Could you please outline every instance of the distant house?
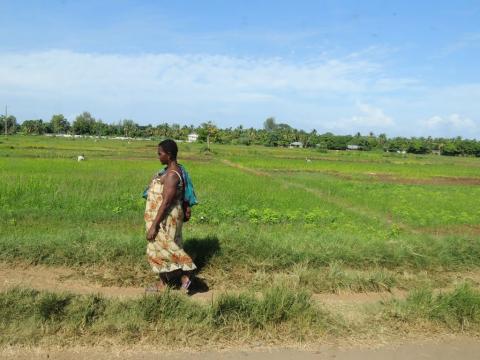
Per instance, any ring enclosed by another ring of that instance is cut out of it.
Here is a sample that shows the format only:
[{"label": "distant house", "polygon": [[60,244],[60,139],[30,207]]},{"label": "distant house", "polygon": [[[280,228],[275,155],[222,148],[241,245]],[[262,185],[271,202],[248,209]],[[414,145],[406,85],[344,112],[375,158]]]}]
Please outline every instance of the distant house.
[{"label": "distant house", "polygon": [[441,150],[432,150],[432,152],[431,150],[432,154],[439,155],[441,155]]},{"label": "distant house", "polygon": [[303,148],[303,143],[301,142],[292,142],[289,146],[289,148]]},{"label": "distant house", "polygon": [[188,143],[195,142],[198,140],[198,134],[194,133],[192,133],[188,135],[188,140],[186,141],[190,142]]},{"label": "distant house", "polygon": [[347,145],[347,150],[360,150],[363,148],[359,145]]},{"label": "distant house", "polygon": [[133,138],[128,137],[116,136],[118,137],[113,137],[113,139],[120,140],[130,140]]}]

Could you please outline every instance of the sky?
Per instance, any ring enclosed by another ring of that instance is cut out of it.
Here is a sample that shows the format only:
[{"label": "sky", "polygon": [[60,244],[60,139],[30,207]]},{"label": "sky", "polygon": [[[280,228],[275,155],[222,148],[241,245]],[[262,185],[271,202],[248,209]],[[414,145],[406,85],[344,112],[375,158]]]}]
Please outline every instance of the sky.
[{"label": "sky", "polygon": [[262,127],[265,119],[270,117],[299,129],[348,134],[385,133],[389,136],[460,136],[480,140],[480,1],[384,1],[230,0],[152,1],[96,0],[70,1],[0,0],[0,110],[6,105],[19,122],[29,119],[49,120],[53,114],[63,113],[71,122],[83,111],[88,111],[95,117],[109,123],[129,118],[142,125],[163,123],[194,124],[210,121],[221,127]]}]

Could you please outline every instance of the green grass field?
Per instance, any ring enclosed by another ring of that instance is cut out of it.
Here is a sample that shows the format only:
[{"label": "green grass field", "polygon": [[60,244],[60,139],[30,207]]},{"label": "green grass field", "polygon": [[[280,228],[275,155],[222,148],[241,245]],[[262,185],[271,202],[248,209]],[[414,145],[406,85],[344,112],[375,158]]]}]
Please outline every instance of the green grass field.
[{"label": "green grass field", "polygon": [[[319,152],[315,150],[213,145],[212,152],[206,152],[202,144],[180,144],[179,161],[187,167],[193,179],[200,204],[193,209],[193,218],[184,228],[185,247],[200,267],[199,274],[212,290],[235,289],[243,291],[257,291],[279,282],[310,293],[384,291],[396,288],[418,293],[419,289],[453,288],[469,274],[478,272],[480,264],[480,166],[479,159],[355,152]],[[10,264],[67,266],[92,279],[107,284],[142,286],[154,280],[146,262],[142,191],[159,167],[155,141],[124,141],[100,139],[73,139],[13,136],[0,138],[0,260]],[[385,316],[411,319],[416,315],[415,304],[438,301],[430,292],[405,303],[385,305]],[[191,310],[203,326],[188,331],[203,331],[222,319],[215,304],[212,308]],[[241,297],[231,300],[234,307],[245,305],[244,326],[258,328],[250,312],[258,311],[259,301]],[[36,303],[42,294],[15,291],[1,295],[4,302],[14,296]],[[104,325],[117,316],[115,306],[130,306],[136,318],[139,304],[115,305],[104,303],[103,307],[113,309]],[[318,329],[342,329],[343,325],[326,316]],[[469,276],[470,286],[477,287],[479,277]],[[480,309],[475,308],[473,315],[466,314],[477,321]],[[83,303],[94,300],[72,298],[73,303]],[[421,314],[425,318],[437,318],[426,310]],[[86,161],[76,162],[78,154],[85,154]],[[443,316],[451,320],[446,304]],[[293,315],[284,321],[294,324]],[[4,323],[4,329],[13,327],[12,323]],[[312,313],[307,306],[308,320]]]}]

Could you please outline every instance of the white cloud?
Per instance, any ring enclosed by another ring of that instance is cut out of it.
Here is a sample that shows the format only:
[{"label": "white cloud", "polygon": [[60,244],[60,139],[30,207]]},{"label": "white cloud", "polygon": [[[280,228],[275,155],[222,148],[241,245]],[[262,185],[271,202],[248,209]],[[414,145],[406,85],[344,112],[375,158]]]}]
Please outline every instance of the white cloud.
[{"label": "white cloud", "polygon": [[450,55],[459,51],[471,48],[480,47],[480,33],[467,33],[469,34],[464,34],[461,38],[442,49],[440,56],[445,56]]},{"label": "white cloud", "polygon": [[395,124],[391,117],[386,115],[382,109],[366,104],[362,103],[358,103],[357,107],[361,114],[352,117],[349,122],[355,125],[371,127],[389,127]]},{"label": "white cloud", "polygon": [[413,88],[418,89],[420,84],[418,80],[413,78],[381,78],[375,82],[375,86],[373,90],[381,93],[384,92],[390,92],[408,89],[412,90]]},{"label": "white cloud", "polygon": [[423,121],[422,124],[425,129],[425,133],[432,135],[439,136],[457,136],[461,135],[466,136],[477,136],[479,128],[477,124],[471,119],[467,117],[462,116],[458,114],[451,114],[451,115],[444,117],[437,115],[431,117]]},{"label": "white cloud", "polygon": [[341,118],[340,120],[327,124],[330,130],[351,133],[359,131],[364,133],[372,131],[379,132],[379,131],[384,132],[392,129],[395,125],[393,118],[385,114],[384,110],[366,103],[356,102],[356,108],[357,114],[347,118]]},{"label": "white cloud", "polygon": [[[395,131],[402,131],[406,136],[422,129],[436,131],[442,136],[457,125],[459,135],[467,135],[479,127],[472,127],[466,119],[478,114],[480,102],[474,100],[480,95],[480,84],[459,84],[446,87],[429,87],[418,83],[415,79],[393,77],[369,52],[350,55],[346,57],[294,62],[279,58],[255,58],[207,55],[149,54],[130,55],[81,53],[53,50],[33,53],[0,53],[0,99],[20,121],[31,118],[49,119],[56,112],[72,116],[86,110],[107,122],[129,117],[142,124],[163,122],[194,123],[212,119],[220,126],[260,126],[266,117],[273,116],[296,127],[347,133],[371,131],[395,135]],[[421,127],[414,125],[410,119],[427,118],[432,112],[438,114],[464,114],[462,118],[444,117],[441,121],[433,120]],[[369,99],[357,103],[356,99]],[[448,120],[450,125],[443,124]]]},{"label": "white cloud", "polygon": [[263,105],[267,108],[260,113],[276,113],[283,107],[293,108],[304,100],[315,102],[317,107],[336,96],[340,98],[354,94],[360,94],[375,88],[377,82],[382,83],[381,65],[359,56],[298,62],[293,62],[278,58],[256,58],[203,55],[152,54],[124,55],[78,53],[69,51],[50,50],[45,52],[0,54],[0,95],[25,113],[24,118],[45,114],[49,111],[71,113],[88,109],[109,121],[129,116],[140,122],[149,122],[156,116],[168,117],[170,121],[187,121],[203,112],[202,119],[216,114],[216,108],[226,106],[239,118],[252,115],[245,108]]},{"label": "white cloud", "polygon": [[427,128],[434,129],[440,127],[438,126],[452,127],[456,129],[475,128],[475,123],[471,119],[461,116],[457,114],[452,114],[447,117],[443,117],[436,115],[430,118],[425,121],[425,125]]},{"label": "white cloud", "polygon": [[67,51],[50,51],[41,53],[23,54],[5,54],[0,57],[0,86],[16,91],[20,90],[40,96],[58,95],[67,96],[100,96],[105,99],[118,99],[119,94],[129,97],[155,97],[159,95],[166,96],[171,100],[185,101],[178,95],[187,93],[195,99],[204,99],[209,97],[217,100],[226,99],[241,100],[244,95],[248,100],[258,97],[259,93],[270,96],[272,92],[292,91],[335,92],[357,92],[365,89],[369,81],[369,76],[364,76],[375,71],[376,65],[364,60],[332,60],[320,62],[296,64],[286,62],[276,58],[257,59],[207,55],[180,55],[168,54],[128,56],[74,53]]}]

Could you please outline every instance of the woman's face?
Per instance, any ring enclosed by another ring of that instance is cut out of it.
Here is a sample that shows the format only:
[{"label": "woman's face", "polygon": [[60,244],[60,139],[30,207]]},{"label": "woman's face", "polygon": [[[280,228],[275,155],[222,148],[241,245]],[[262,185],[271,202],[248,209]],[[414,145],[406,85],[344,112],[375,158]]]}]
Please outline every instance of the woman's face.
[{"label": "woman's face", "polygon": [[158,157],[161,163],[165,165],[166,164],[168,164],[168,161],[170,157],[168,153],[166,153],[159,145],[158,150]]}]

